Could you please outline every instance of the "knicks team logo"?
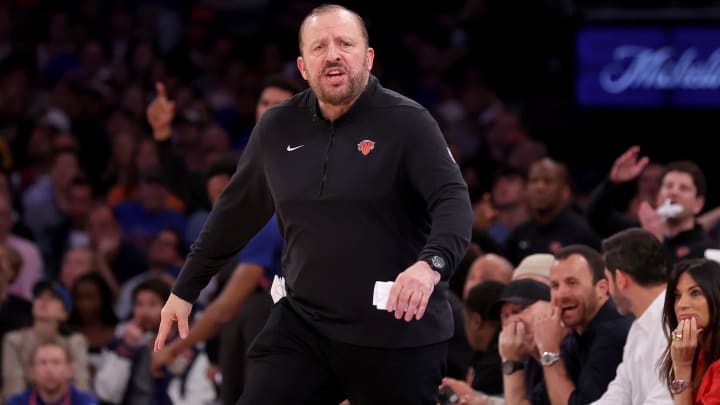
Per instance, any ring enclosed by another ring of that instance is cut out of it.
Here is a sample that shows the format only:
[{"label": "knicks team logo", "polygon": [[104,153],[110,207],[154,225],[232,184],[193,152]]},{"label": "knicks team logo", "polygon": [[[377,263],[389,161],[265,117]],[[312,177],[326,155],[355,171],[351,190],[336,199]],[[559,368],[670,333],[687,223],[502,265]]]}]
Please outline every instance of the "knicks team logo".
[{"label": "knicks team logo", "polygon": [[370,140],[364,140],[357,144],[358,149],[362,154],[366,156],[373,150],[375,146],[375,142]]}]

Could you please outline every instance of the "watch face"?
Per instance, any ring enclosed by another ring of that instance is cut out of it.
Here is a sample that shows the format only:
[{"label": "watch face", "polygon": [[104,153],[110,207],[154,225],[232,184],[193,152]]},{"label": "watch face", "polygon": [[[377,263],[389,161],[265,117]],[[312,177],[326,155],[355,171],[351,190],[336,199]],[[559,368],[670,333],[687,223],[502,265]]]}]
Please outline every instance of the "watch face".
[{"label": "watch face", "polygon": [[436,255],[431,258],[431,263],[433,268],[438,269],[443,269],[445,266],[445,262],[443,258],[439,256]]},{"label": "watch face", "polygon": [[560,357],[558,353],[548,352],[544,352],[541,357],[541,364],[545,366],[551,365],[560,359]]}]

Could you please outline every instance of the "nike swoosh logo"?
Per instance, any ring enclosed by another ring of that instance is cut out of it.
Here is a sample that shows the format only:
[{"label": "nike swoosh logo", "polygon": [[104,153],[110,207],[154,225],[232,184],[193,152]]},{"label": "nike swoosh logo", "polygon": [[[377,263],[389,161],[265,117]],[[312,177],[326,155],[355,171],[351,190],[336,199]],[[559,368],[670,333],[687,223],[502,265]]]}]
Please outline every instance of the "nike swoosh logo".
[{"label": "nike swoosh logo", "polygon": [[303,147],[304,145],[305,144],[293,147],[292,148],[289,144],[286,149],[289,152],[294,151]]}]

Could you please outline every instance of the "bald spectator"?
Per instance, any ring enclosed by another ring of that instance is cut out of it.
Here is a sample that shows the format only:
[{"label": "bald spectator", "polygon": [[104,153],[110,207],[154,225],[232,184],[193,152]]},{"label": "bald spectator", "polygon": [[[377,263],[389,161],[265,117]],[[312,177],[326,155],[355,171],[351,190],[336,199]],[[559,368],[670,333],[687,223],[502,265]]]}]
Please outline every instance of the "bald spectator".
[{"label": "bald spectator", "polygon": [[539,253],[530,255],[523,259],[513,273],[512,279],[515,280],[529,278],[549,285],[550,281],[550,268],[555,259],[553,255],[544,253]]},{"label": "bald spectator", "polygon": [[475,286],[486,281],[495,281],[506,284],[511,280],[513,273],[513,265],[508,260],[501,256],[493,253],[489,253],[480,256],[474,260],[468,272],[463,291],[463,299],[466,299],[469,291]]}]

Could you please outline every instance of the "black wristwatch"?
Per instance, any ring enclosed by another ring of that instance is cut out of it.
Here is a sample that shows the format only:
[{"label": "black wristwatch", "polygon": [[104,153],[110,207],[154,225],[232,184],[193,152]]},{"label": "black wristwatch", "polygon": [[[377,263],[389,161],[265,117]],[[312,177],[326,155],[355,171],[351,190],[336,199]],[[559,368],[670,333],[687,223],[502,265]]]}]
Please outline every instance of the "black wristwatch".
[{"label": "black wristwatch", "polygon": [[517,361],[511,360],[504,360],[502,363],[502,370],[503,374],[507,375],[511,375],[517,371],[525,369],[524,368],[524,362]]},{"label": "black wristwatch", "polygon": [[428,263],[432,270],[436,271],[442,274],[444,271],[446,267],[446,262],[444,258],[438,255],[434,255],[423,259],[422,260]]}]

